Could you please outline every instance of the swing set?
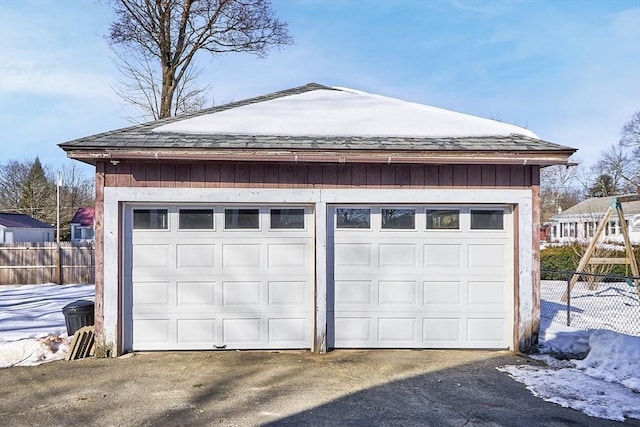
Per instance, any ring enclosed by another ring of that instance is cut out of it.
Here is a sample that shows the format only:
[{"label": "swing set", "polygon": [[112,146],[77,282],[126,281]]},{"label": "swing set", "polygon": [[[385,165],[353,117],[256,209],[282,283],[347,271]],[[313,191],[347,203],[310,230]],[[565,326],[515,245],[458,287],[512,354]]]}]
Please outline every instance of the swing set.
[{"label": "swing set", "polygon": [[[637,262],[634,255],[628,229],[622,208],[621,203],[640,200],[640,194],[629,195],[613,197],[610,205],[605,212],[586,251],[580,260],[575,272],[572,276],[567,290],[563,296],[561,301],[567,301],[569,294],[573,289],[579,278],[581,273],[588,273],[584,270],[590,265],[614,265],[618,264],[627,265],[630,269],[634,279],[629,278],[625,280],[629,286],[636,286],[639,298],[640,298],[640,275]],[[593,256],[601,236],[608,224],[610,219],[614,212],[617,214],[624,242],[625,250],[625,257],[612,257],[602,258]]]}]

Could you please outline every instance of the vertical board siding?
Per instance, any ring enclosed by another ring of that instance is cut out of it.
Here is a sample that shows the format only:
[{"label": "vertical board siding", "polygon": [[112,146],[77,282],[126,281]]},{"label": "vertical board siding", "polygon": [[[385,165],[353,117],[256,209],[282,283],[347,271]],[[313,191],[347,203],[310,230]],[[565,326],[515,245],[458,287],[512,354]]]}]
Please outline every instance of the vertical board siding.
[{"label": "vertical board siding", "polygon": [[105,172],[105,186],[203,188],[406,188],[530,188],[539,183],[539,167],[524,165],[465,165],[379,164],[298,164],[209,162],[205,163],[157,163],[121,163],[115,166],[105,162],[102,167]]}]

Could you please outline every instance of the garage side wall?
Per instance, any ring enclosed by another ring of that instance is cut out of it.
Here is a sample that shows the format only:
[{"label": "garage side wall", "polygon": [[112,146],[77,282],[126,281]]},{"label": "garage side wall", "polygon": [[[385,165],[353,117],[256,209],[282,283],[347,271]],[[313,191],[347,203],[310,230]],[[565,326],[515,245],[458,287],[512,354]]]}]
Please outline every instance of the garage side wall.
[{"label": "garage side wall", "polygon": [[[122,202],[151,201],[159,188],[224,189],[332,189],[392,190],[403,189],[428,190],[454,190],[482,189],[493,195],[483,199],[483,203],[498,195],[492,202],[511,203],[519,206],[519,229],[516,233],[520,257],[525,253],[530,260],[524,262],[515,270],[520,280],[516,280],[514,341],[521,351],[527,351],[537,344],[537,331],[539,323],[539,302],[537,266],[531,263],[539,258],[538,246],[533,231],[538,229],[537,207],[538,199],[534,196],[539,184],[539,167],[524,165],[413,165],[373,164],[293,164],[209,162],[191,163],[128,163],[123,161],[116,165],[106,162],[98,163],[96,169],[97,200],[96,221],[96,325],[98,342],[114,356],[121,351],[120,317],[116,309],[120,303],[120,280],[116,265],[120,265],[118,244],[119,216]],[[493,191],[502,189],[519,190],[509,195]],[[104,199],[105,188],[112,188],[111,197]],[[129,188],[125,196],[120,196],[117,188]],[[131,196],[136,188],[140,188],[140,198]],[[317,200],[324,205],[330,200]]]}]

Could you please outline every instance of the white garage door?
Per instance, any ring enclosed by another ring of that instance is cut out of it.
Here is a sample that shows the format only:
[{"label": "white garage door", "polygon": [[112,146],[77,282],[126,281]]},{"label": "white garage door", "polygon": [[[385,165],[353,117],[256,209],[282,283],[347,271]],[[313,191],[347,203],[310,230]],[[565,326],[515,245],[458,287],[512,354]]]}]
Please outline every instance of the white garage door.
[{"label": "white garage door", "polygon": [[125,211],[125,236],[130,275],[125,278],[124,314],[125,346],[134,350],[218,349],[310,348],[313,322],[313,215],[310,208],[283,206],[130,206]]},{"label": "white garage door", "polygon": [[331,211],[330,242],[333,246],[334,279],[332,324],[328,326],[335,348],[509,348],[512,333],[513,291],[513,237],[510,207],[470,206],[404,206],[400,207],[374,206],[337,206]]}]

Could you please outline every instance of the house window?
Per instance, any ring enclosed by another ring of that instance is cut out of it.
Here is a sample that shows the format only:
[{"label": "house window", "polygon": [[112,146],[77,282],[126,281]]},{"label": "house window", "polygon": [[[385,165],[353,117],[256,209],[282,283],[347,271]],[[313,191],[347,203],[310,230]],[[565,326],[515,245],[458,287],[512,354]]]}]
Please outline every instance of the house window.
[{"label": "house window", "polygon": [[179,229],[184,230],[191,230],[196,229],[201,230],[214,229],[214,213],[213,209],[179,209]]},{"label": "house window", "polygon": [[84,231],[83,236],[84,239],[89,240],[94,239],[94,231],[93,227],[84,227],[83,230]]},{"label": "house window", "polygon": [[81,240],[82,238],[82,228],[78,226],[74,226],[73,229],[73,239],[76,240]]},{"label": "house window", "polygon": [[429,208],[426,212],[427,223],[426,226],[427,229],[449,229],[459,229],[459,210],[429,210]]},{"label": "house window", "polygon": [[382,229],[415,229],[415,209],[389,209],[383,208],[381,212],[382,218]]},{"label": "house window", "polygon": [[133,211],[133,229],[168,229],[168,209],[137,209]]},{"label": "house window", "polygon": [[504,229],[504,210],[471,210],[471,230],[500,230]]},{"label": "house window", "polygon": [[225,229],[259,229],[259,209],[225,209]]},{"label": "house window", "polygon": [[367,208],[338,208],[336,211],[336,224],[337,228],[348,229],[370,229],[370,216],[371,210]]},{"label": "house window", "polygon": [[304,208],[297,208],[293,209],[270,209],[270,229],[304,229],[305,225],[304,220]]}]

